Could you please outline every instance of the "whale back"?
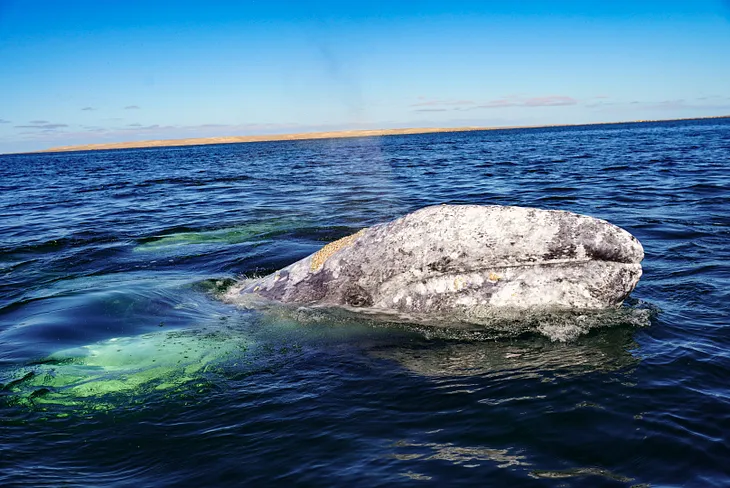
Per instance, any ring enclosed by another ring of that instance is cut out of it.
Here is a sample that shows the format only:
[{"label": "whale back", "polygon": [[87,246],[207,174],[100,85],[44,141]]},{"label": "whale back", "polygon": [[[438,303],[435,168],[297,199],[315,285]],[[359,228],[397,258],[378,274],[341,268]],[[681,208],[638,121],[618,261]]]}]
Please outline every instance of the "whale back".
[{"label": "whale back", "polygon": [[638,240],[626,231],[606,221],[565,211],[505,206],[441,205],[424,208],[387,223],[374,226],[329,244],[316,253],[247,286],[242,293],[254,293],[264,298],[289,303],[343,306],[348,308],[388,310],[411,313],[429,313],[477,307],[542,308],[573,309],[603,308],[620,305],[640,279],[643,249]]}]

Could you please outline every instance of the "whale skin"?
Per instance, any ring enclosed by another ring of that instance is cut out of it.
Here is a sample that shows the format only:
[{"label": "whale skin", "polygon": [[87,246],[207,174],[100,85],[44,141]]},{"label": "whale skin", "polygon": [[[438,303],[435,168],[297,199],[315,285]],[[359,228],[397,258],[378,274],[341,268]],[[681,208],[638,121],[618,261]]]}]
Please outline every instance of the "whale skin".
[{"label": "whale skin", "polygon": [[392,221],[367,228],[325,246],[315,253],[267,276],[250,281],[239,293],[271,301],[312,306],[340,307],[358,311],[381,311],[413,315],[441,313],[472,308],[531,310],[600,309],[620,306],[637,284],[642,274],[643,248],[639,241],[627,231],[604,220],[561,210],[549,210],[512,206],[438,205],[420,209]]}]

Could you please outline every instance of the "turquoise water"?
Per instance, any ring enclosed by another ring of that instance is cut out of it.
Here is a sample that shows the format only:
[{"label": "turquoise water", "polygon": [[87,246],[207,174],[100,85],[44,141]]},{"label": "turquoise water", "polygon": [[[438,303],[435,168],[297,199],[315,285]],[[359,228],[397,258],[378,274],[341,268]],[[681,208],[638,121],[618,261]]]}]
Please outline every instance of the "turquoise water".
[{"label": "turquoise water", "polygon": [[[729,355],[730,274],[730,120],[711,120],[171,148],[0,156],[0,486],[222,486],[257,484],[380,486],[474,485],[501,486],[725,486],[730,483],[726,434],[730,425]],[[557,316],[532,317],[517,327],[507,320],[470,335],[291,307],[256,309],[225,299],[242,279],[272,272],[319,249],[325,243],[433,203],[505,204],[563,209],[607,219],[636,235],[645,247],[644,277],[619,315],[573,319]]]}]

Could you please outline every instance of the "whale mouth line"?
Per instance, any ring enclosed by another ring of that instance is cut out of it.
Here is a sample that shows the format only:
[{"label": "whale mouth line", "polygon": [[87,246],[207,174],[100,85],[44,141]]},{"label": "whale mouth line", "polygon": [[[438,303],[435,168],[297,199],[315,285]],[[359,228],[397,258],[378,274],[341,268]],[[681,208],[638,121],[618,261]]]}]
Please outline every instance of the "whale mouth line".
[{"label": "whale mouth line", "polygon": [[512,269],[542,267],[557,267],[565,265],[580,265],[594,263],[602,263],[618,265],[626,265],[639,264],[638,262],[632,261],[628,262],[608,259],[589,258],[577,259],[565,258],[567,259],[558,259],[546,261],[539,261],[535,260],[522,263],[497,263],[486,265],[482,267],[460,268],[456,268],[443,271],[429,271],[429,274],[434,277],[445,276],[455,274],[469,274],[473,273],[480,274],[488,274],[491,270],[500,269]]}]

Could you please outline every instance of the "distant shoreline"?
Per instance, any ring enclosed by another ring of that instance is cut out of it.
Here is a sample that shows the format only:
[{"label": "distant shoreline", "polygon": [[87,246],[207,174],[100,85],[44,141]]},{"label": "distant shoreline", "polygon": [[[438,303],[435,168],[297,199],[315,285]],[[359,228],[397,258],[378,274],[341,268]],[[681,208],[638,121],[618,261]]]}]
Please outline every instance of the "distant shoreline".
[{"label": "distant shoreline", "polygon": [[730,115],[656,120],[643,120],[578,124],[556,124],[525,126],[436,128],[414,128],[363,130],[351,130],[320,132],[285,134],[219,137],[155,140],[63,146],[25,153],[27,154],[86,151],[143,148],[192,146],[239,143],[304,140],[368,137],[418,134],[464,132],[471,131],[503,130],[568,127],[611,125],[633,123],[652,123],[730,118]]}]

